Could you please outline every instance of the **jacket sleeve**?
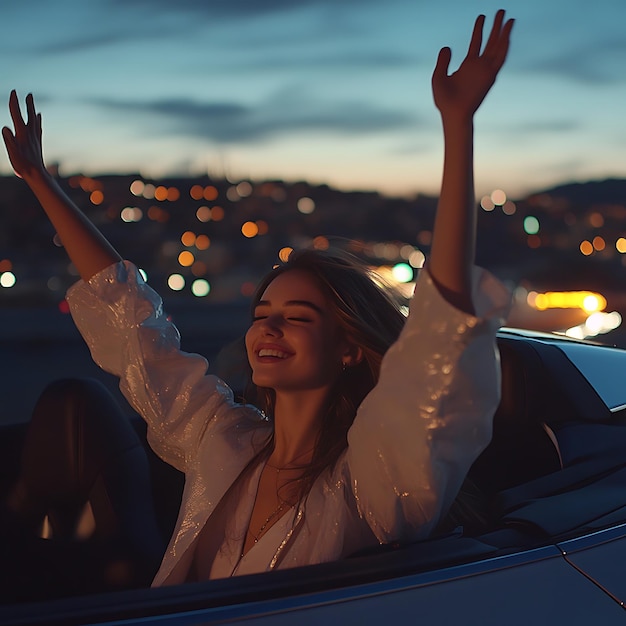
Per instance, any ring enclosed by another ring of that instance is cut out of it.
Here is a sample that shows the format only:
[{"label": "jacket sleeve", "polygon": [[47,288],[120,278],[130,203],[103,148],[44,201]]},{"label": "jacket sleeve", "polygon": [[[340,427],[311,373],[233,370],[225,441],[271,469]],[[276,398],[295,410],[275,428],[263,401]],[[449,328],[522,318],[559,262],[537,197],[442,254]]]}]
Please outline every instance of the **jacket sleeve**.
[{"label": "jacket sleeve", "polygon": [[133,408],[139,412],[148,424],[148,439],[155,452],[167,462],[184,472],[203,437],[227,432],[236,439],[239,431],[244,432],[246,423],[263,420],[257,410],[234,403],[231,389],[219,378],[207,374],[208,363],[203,356],[181,352],[179,332],[164,313],[161,298],[145,282],[135,267],[129,261],[110,266],[87,282],[81,281],[69,289],[67,298],[74,321],[87,344],[94,360],[102,369],[120,378],[120,389]]},{"label": "jacket sleeve", "polygon": [[471,465],[491,439],[492,418],[500,398],[500,370],[495,335],[508,309],[509,293],[495,278],[483,270],[475,269],[473,292],[475,316],[457,310],[441,296],[425,269],[418,279],[406,324],[397,342],[389,349],[382,362],[379,382],[361,404],[349,433],[342,471],[349,481],[359,510],[380,542],[417,540],[427,536],[455,497]]}]

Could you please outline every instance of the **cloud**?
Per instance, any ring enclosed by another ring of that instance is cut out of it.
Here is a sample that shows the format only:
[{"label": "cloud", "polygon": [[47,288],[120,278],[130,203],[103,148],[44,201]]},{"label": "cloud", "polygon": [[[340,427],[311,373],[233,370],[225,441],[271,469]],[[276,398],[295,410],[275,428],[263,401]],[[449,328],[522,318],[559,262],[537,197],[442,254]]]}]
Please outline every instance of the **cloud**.
[{"label": "cloud", "polygon": [[604,38],[600,40],[594,40],[583,46],[572,48],[567,51],[530,62],[523,69],[535,73],[541,73],[556,76],[592,86],[609,85],[624,82],[623,66],[626,61],[626,42],[621,38]]},{"label": "cloud", "polygon": [[403,128],[416,123],[416,116],[397,110],[387,109],[360,102],[327,103],[313,100],[303,95],[289,96],[283,93],[255,106],[234,102],[200,102],[185,98],[148,101],[136,101],[105,99],[94,99],[91,103],[106,110],[137,115],[145,124],[147,115],[159,120],[159,132],[184,135],[223,144],[233,143],[248,144],[272,139],[292,133],[313,133],[328,132],[350,135],[369,134]]},{"label": "cloud", "polygon": [[109,0],[110,4],[117,8],[127,8],[136,7],[151,11],[161,11],[171,13],[198,13],[213,19],[247,17],[296,11],[312,8],[332,9],[334,11],[345,8],[359,10],[365,5],[378,5],[380,0],[211,0],[178,0],[174,3],[170,0]]},{"label": "cloud", "polygon": [[[225,61],[221,59],[214,66],[209,66],[211,71],[220,73],[241,72],[279,72],[287,70],[308,71],[320,70],[329,73],[342,72],[346,70],[361,70],[368,71],[400,69],[408,67],[415,67],[420,63],[416,57],[387,51],[380,51],[346,52],[302,54],[297,51],[292,54],[257,54],[238,61]],[[203,71],[207,71],[207,61],[203,60],[201,67]]]},{"label": "cloud", "polygon": [[[32,54],[37,55],[70,54],[84,52],[88,50],[100,48],[127,42],[130,40],[136,40],[137,36],[135,33],[120,31],[113,32],[109,31],[104,33],[91,33],[80,37],[63,39],[59,41],[53,41],[41,45],[31,50]],[[154,38],[155,34],[150,34],[149,37]]]},{"label": "cloud", "polygon": [[571,119],[549,119],[528,121],[512,125],[504,132],[509,132],[518,135],[556,133],[567,133],[580,130],[582,125],[579,121]]}]

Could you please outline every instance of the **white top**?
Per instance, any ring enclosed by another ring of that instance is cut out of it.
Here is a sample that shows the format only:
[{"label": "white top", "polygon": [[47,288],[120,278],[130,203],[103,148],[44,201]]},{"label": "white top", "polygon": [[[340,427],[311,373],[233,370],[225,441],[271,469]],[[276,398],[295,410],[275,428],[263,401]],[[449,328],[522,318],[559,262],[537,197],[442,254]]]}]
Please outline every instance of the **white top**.
[{"label": "white top", "polygon": [[500,375],[495,334],[509,305],[509,292],[485,271],[475,271],[473,300],[476,317],[455,309],[440,295],[426,271],[421,271],[404,330],[383,359],[379,382],[362,403],[348,434],[348,446],[334,467],[320,475],[300,508],[283,516],[231,572],[241,525],[249,520],[260,473],[251,478],[232,527],[226,529],[227,494],[246,465],[268,440],[273,425],[254,407],[235,403],[230,388],[217,377],[206,374],[207,362],[202,356],[180,352],[178,331],[163,312],[161,298],[145,283],[134,266],[125,261],[107,268],[86,283],[81,281],[68,290],[68,300],[75,323],[89,346],[94,360],[105,370],[119,376],[122,393],[148,423],[148,441],[160,457],[185,473],[185,488],[176,527],[153,585],[176,584],[187,580],[200,533],[208,522],[222,541],[230,531],[232,544],[220,541],[210,576],[249,573],[336,560],[379,542],[413,541],[427,537],[454,499],[469,468],[491,438],[492,417],[499,401]]}]

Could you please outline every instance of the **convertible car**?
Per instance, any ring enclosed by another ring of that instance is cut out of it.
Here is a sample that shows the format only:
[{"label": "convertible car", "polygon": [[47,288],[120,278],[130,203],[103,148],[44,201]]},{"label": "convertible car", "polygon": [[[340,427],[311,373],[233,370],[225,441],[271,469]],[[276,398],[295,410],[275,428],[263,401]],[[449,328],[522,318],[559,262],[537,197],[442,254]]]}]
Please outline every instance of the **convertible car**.
[{"label": "convertible car", "polygon": [[[23,517],[19,524],[7,520],[2,530],[4,595],[0,613],[1,624],[311,624],[329,623],[520,624],[626,624],[626,411],[626,350],[556,336],[505,328],[499,335],[503,379],[502,400],[495,417],[492,442],[472,467],[461,497],[431,539],[411,545],[385,545],[340,562],[151,590],[148,585],[174,521],[180,500],[182,477],[147,450],[142,423],[134,418],[100,431],[77,407],[47,407],[49,430],[43,429],[29,445],[30,453],[22,456],[25,424],[3,426],[0,447],[2,500]],[[31,477],[47,451],[58,445],[64,450],[66,459],[43,479]],[[30,480],[41,480],[39,506],[24,503],[20,487]],[[81,456],[87,438],[96,437],[103,455],[99,458]],[[126,486],[141,489],[145,480],[146,503],[128,501]]]}]

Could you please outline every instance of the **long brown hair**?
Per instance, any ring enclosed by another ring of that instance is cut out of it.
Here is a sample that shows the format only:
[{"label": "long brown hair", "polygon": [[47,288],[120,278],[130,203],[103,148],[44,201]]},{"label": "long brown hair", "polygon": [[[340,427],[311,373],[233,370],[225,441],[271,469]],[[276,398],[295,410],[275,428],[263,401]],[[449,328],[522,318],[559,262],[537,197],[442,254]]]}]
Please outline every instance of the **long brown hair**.
[{"label": "long brown hair", "polygon": [[[328,406],[323,416],[311,463],[303,470],[298,491],[300,500],[305,497],[316,479],[325,468],[333,466],[347,445],[347,434],[361,402],[377,383],[382,359],[387,350],[398,337],[405,319],[401,311],[401,302],[390,294],[389,290],[376,280],[364,264],[351,254],[340,250],[326,251],[303,249],[291,253],[287,261],[277,266],[260,281],[252,300],[252,311],[270,283],[279,275],[295,269],[307,272],[316,282],[328,300],[333,316],[347,338],[362,349],[363,358],[359,363],[344,370],[336,384]],[[245,398],[251,401],[269,417],[273,416],[275,397],[274,390],[255,386],[250,380]],[[274,442],[271,438],[261,456],[271,453]]]}]

